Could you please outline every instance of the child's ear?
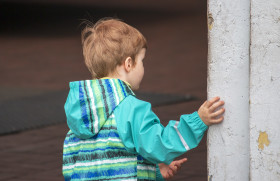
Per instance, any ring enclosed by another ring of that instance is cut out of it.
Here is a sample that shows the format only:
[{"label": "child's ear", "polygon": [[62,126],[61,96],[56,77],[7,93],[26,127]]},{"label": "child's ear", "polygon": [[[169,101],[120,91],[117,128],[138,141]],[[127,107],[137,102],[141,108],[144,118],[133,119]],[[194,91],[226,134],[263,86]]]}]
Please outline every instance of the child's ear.
[{"label": "child's ear", "polygon": [[130,72],[132,70],[133,66],[132,58],[131,57],[127,57],[125,61],[124,62],[124,67],[126,72]]}]

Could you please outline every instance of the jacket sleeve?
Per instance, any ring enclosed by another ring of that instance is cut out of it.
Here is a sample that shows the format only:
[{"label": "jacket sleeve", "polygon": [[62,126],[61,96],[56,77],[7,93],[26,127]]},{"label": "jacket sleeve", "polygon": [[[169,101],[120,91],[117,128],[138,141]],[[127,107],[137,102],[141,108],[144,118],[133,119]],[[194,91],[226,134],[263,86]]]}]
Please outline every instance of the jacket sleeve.
[{"label": "jacket sleeve", "polygon": [[207,127],[200,118],[197,112],[191,114],[181,115],[180,121],[170,121],[168,125],[165,127],[161,124],[159,119],[151,109],[151,104],[147,102],[139,100],[133,96],[129,96],[119,104],[114,112],[117,124],[118,133],[126,148],[130,152],[139,154],[148,160],[156,164],[159,163],[164,163],[169,165],[174,159],[189,150],[196,147],[201,140]]}]

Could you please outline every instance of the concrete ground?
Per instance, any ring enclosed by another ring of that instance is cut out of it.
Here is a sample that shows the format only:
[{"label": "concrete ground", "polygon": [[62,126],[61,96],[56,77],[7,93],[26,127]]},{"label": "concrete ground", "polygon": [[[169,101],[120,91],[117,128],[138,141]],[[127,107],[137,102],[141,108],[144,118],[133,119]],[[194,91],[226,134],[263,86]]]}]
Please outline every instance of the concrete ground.
[{"label": "concrete ground", "polygon": [[[165,126],[169,120],[178,120],[181,114],[191,113],[197,110],[206,98],[207,64],[207,37],[206,14],[206,3],[191,1],[194,3],[181,3],[180,9],[173,5],[168,8],[168,3],[163,8],[155,6],[148,7],[136,6],[128,7],[99,5],[70,5],[2,3],[0,11],[1,22],[0,33],[0,89],[5,88],[6,92],[1,90],[2,97],[8,100],[18,96],[33,96],[44,92],[68,89],[68,82],[77,80],[90,79],[90,75],[84,65],[81,53],[79,19],[90,18],[94,20],[107,16],[117,17],[134,26],[144,34],[148,41],[148,49],[144,64],[146,73],[139,91],[164,93],[185,94],[192,94],[200,99],[194,101],[154,108],[155,112]],[[0,180],[9,180],[13,181],[20,180],[43,180],[64,180],[61,173],[62,159],[62,148],[65,135],[68,130],[67,124],[63,123],[0,136]],[[182,156],[188,158],[188,162],[184,165],[179,173],[172,180],[181,181],[185,180],[200,181],[207,179],[206,148],[206,134],[200,145]]]}]

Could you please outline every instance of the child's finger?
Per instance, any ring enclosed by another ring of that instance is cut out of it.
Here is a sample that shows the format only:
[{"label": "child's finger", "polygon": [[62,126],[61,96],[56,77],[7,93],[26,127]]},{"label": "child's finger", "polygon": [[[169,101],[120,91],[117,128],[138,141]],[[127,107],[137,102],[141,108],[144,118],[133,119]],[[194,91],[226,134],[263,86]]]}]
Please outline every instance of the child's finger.
[{"label": "child's finger", "polygon": [[172,170],[172,171],[176,169],[175,165],[175,161],[173,161],[169,166],[168,168]]},{"label": "child's finger", "polygon": [[182,164],[186,162],[187,162],[188,159],[186,158],[184,158],[178,161],[182,162],[180,163]]},{"label": "child's finger", "polygon": [[224,118],[222,115],[220,118],[216,119],[213,121],[211,122],[215,124],[222,122]]},{"label": "child's finger", "polygon": [[173,174],[174,175],[176,175],[178,171],[178,168],[175,166],[171,167],[169,167],[169,172]]},{"label": "child's finger", "polygon": [[169,165],[169,169],[171,169],[174,173],[176,170],[176,173],[178,169],[177,162],[178,161],[174,161]]},{"label": "child's finger", "polygon": [[187,161],[187,158],[182,158],[184,159],[177,160],[175,163],[177,166],[180,166]]},{"label": "child's finger", "polygon": [[214,118],[215,118],[221,115],[226,111],[224,110],[226,109],[222,108],[217,111],[211,114],[211,117]]},{"label": "child's finger", "polygon": [[168,170],[168,172],[169,178],[174,176],[174,174],[172,170]]},{"label": "child's finger", "polygon": [[206,105],[208,101],[207,100],[200,106],[206,106]]},{"label": "child's finger", "polygon": [[209,108],[210,107],[221,98],[218,97],[215,97],[210,100],[206,102],[205,106]]},{"label": "child's finger", "polygon": [[210,112],[216,111],[214,110],[217,109],[219,107],[224,105],[224,101],[218,101],[220,102],[215,102],[209,109]]},{"label": "child's finger", "polygon": [[178,160],[174,162],[174,166],[176,166],[176,169],[177,171],[181,169],[182,164],[186,162],[187,160],[185,157],[184,159]]}]

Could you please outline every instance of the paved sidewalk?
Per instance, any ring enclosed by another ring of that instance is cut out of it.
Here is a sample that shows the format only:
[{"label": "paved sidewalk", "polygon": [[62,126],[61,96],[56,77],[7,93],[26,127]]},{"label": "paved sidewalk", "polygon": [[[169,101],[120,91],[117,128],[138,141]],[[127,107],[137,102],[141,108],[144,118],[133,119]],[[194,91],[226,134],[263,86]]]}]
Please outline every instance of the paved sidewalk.
[{"label": "paved sidewalk", "polygon": [[[63,17],[59,13],[61,7],[56,7],[52,10],[36,6],[32,18],[30,14],[19,22],[17,15],[10,20],[15,22],[10,27],[0,28],[0,73],[0,87],[10,88],[17,91],[8,95],[5,100],[11,99],[15,96],[34,96],[41,92],[55,91],[68,89],[68,82],[76,80],[89,79],[89,74],[84,65],[82,59],[80,40],[80,33],[78,27],[79,19],[86,11],[81,7],[65,7]],[[142,9],[130,11],[123,9],[116,10],[120,18],[133,25],[145,35],[148,41],[148,49],[144,64],[145,68],[145,75],[140,91],[151,92],[181,94],[191,94],[200,100],[172,105],[158,107],[154,110],[161,120],[163,125],[167,124],[169,120],[178,120],[180,115],[193,112],[198,109],[206,97],[207,59],[207,38],[206,15],[206,3],[203,9],[196,9],[184,12],[153,10],[146,11]],[[0,136],[0,180],[19,181],[28,181],[32,180],[45,181],[55,181],[64,180],[61,173],[63,140],[68,129],[66,123],[62,123],[42,128],[38,128],[16,133]],[[197,148],[183,155],[188,158],[188,162],[184,165],[179,173],[173,180],[184,181],[182,180],[202,181],[207,179],[206,152],[206,135],[203,140]],[[114,10],[103,9],[90,12],[96,17],[114,15]],[[20,27],[14,27],[17,22]],[[26,94],[21,92],[24,88]],[[25,12],[23,6],[21,12]],[[29,21],[28,17],[34,20]]]}]

